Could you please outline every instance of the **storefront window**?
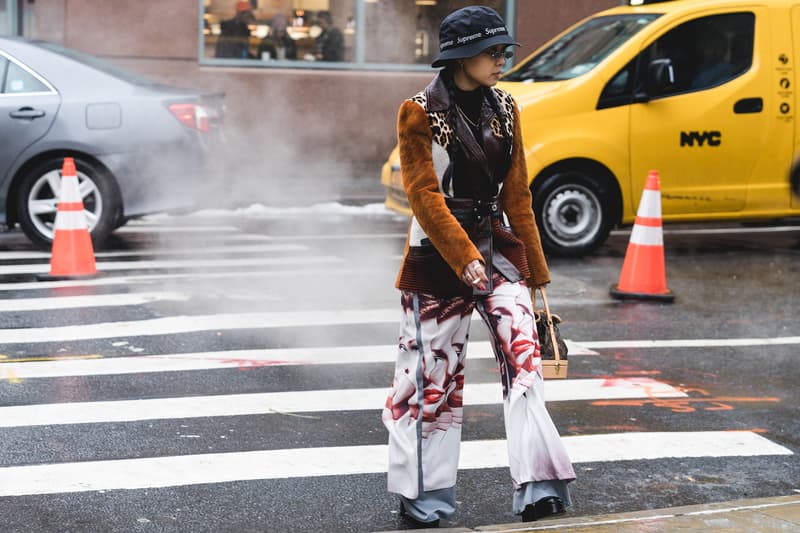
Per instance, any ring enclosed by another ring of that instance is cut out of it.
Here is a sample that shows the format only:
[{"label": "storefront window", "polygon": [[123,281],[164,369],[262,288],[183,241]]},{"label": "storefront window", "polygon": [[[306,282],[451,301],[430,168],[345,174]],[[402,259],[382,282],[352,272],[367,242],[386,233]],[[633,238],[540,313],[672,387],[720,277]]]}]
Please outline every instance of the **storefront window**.
[{"label": "storefront window", "polygon": [[205,64],[240,66],[306,68],[358,68],[417,69],[427,68],[438,53],[438,28],[442,18],[455,9],[476,4],[487,5],[496,9],[513,28],[513,0],[490,0],[484,1],[464,0],[202,0],[203,10],[200,61]]},{"label": "storefront window", "polygon": [[282,62],[354,62],[354,45],[356,0],[204,0],[205,10],[203,25],[203,58],[249,60],[266,63],[271,61]]}]

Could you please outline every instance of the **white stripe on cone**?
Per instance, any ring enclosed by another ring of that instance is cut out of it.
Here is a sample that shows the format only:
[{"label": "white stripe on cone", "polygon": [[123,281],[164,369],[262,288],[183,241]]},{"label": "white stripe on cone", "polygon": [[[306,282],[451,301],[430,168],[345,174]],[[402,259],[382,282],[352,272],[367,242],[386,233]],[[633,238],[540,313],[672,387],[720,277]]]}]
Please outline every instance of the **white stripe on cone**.
[{"label": "white stripe on cone", "polygon": [[56,215],[55,226],[55,231],[75,231],[88,230],[88,225],[84,211],[69,211],[59,210]]},{"label": "white stripe on cone", "polygon": [[77,176],[64,175],[61,179],[61,189],[58,196],[59,202],[72,203],[82,202],[82,198],[80,194],[78,178]]},{"label": "white stripe on cone", "polygon": [[633,227],[630,238],[630,244],[657,246],[663,246],[663,235],[661,226],[646,226],[637,224]]},{"label": "white stripe on cone", "polygon": [[638,208],[637,215],[641,217],[658,218],[662,218],[661,205],[661,196],[659,190],[644,189],[642,197]]}]

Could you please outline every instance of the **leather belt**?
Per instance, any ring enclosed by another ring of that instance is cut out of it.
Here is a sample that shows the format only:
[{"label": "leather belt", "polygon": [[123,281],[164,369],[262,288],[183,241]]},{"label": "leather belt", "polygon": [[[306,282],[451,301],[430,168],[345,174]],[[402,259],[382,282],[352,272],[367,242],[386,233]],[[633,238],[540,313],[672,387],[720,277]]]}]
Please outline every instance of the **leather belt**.
[{"label": "leather belt", "polygon": [[484,259],[486,271],[489,282],[487,289],[482,291],[473,287],[473,295],[478,296],[485,296],[493,292],[493,274],[495,269],[507,279],[513,283],[522,279],[522,275],[513,263],[501,253],[495,250],[493,244],[493,230],[495,225],[499,225],[502,219],[502,211],[498,205],[496,196],[485,200],[479,200],[460,198],[445,198],[446,205],[465,230]]}]

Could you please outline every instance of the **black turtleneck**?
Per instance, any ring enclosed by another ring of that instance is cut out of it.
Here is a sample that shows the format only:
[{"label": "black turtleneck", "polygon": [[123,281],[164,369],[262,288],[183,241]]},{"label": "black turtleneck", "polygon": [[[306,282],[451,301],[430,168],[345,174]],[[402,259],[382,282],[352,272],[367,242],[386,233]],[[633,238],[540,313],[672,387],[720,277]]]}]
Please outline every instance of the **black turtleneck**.
[{"label": "black turtleneck", "polygon": [[[455,198],[477,198],[484,199],[497,195],[497,186],[488,179],[477,165],[466,157],[463,151],[458,150],[455,154],[453,165],[455,177],[453,185]],[[484,97],[483,91],[480,87],[471,91],[463,91],[454,84],[453,98],[457,107],[456,113],[463,113],[467,118],[461,117],[473,133],[475,139],[479,145],[483,146],[484,139],[480,120]]]},{"label": "black turtleneck", "polygon": [[483,100],[483,92],[481,86],[471,91],[464,91],[460,89],[454,84],[454,96],[455,102],[458,107],[467,117],[467,123],[473,131],[479,143],[482,143],[482,136],[480,133],[480,119]]}]

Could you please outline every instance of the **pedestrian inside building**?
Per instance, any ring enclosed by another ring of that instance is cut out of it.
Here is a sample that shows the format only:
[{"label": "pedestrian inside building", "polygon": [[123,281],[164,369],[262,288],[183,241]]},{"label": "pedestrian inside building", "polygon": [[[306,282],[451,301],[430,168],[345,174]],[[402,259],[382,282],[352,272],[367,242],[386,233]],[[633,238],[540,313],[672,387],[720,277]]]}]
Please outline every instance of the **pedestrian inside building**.
[{"label": "pedestrian inside building", "polygon": [[220,33],[215,50],[215,57],[220,58],[251,59],[256,57],[249,51],[249,41],[251,33],[251,27],[255,24],[256,20],[253,11],[252,4],[246,0],[239,0],[235,6],[235,14],[232,18],[222,21],[220,25]]},{"label": "pedestrian inside building", "polygon": [[333,24],[333,19],[330,11],[320,11],[317,15],[317,24],[322,31],[315,41],[315,59],[321,61],[330,61],[332,62],[343,61],[344,57],[344,36],[341,30]]}]

